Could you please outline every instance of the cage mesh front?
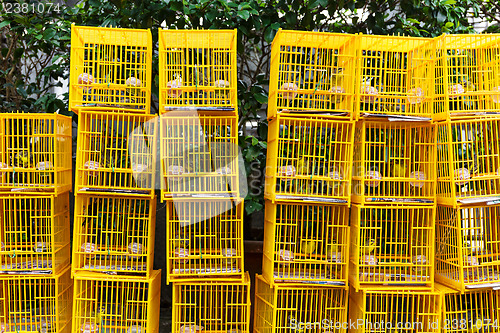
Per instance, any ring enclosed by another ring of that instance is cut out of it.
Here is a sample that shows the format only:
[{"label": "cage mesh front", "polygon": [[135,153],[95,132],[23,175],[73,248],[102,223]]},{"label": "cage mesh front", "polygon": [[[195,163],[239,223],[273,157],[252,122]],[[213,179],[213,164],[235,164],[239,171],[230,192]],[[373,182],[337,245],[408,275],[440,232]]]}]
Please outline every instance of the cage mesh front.
[{"label": "cage mesh front", "polygon": [[20,274],[26,272],[42,274],[49,274],[56,273],[70,262],[70,235],[69,212],[69,197],[67,192],[56,197],[50,196],[0,196],[0,273],[7,274]]},{"label": "cage mesh front", "polygon": [[185,201],[177,200],[167,204],[167,244],[168,280],[173,281],[181,279],[191,279],[202,276],[242,276],[243,268],[243,203],[235,203],[230,200],[220,199],[219,200],[201,201],[189,200]]},{"label": "cage mesh front", "polygon": [[458,208],[438,206],[436,225],[436,256],[437,262],[436,275],[439,280],[460,290],[467,286],[500,283],[500,229],[497,222],[500,217],[500,206],[494,206],[459,206]]},{"label": "cage mesh front", "polygon": [[70,92],[70,106],[72,110],[89,109],[101,109],[106,108],[115,110],[130,111],[141,110],[142,113],[149,113],[152,48],[151,35],[148,30],[117,29],[72,26]]},{"label": "cage mesh front", "polygon": [[500,193],[500,152],[499,121],[494,119],[479,119],[475,120],[466,120],[442,123],[438,125],[438,199],[445,204],[452,204],[458,202],[466,203],[468,199],[487,197],[497,197]]},{"label": "cage mesh front", "polygon": [[497,114],[500,110],[500,64],[499,60],[500,52],[500,35],[477,35],[446,35],[438,39],[437,51],[436,84],[436,116],[438,120],[469,116],[473,117],[486,114]]},{"label": "cage mesh front", "polygon": [[[362,292],[361,294],[365,294],[365,308],[362,309],[364,314],[364,332],[383,333],[391,331],[396,332],[439,332],[439,322],[441,314],[440,301],[440,296],[436,293],[426,293],[428,294],[407,292],[395,293],[374,292],[366,293]],[[351,318],[352,321],[358,318]]]},{"label": "cage mesh front", "polygon": [[268,165],[266,185],[267,196],[279,200],[293,200],[314,199],[315,201],[348,203],[349,199],[353,137],[353,123],[345,121],[336,121],[286,116],[281,116],[270,123],[268,150]]},{"label": "cage mesh front", "polygon": [[349,208],[342,206],[303,204],[274,204],[267,202],[266,207],[263,273],[266,278],[278,281],[289,281],[318,282],[343,285],[347,283],[347,275],[349,236]]},{"label": "cage mesh front", "polygon": [[130,114],[86,112],[81,112],[79,116],[77,163],[76,188],[80,192],[130,193],[152,195],[154,187],[155,159],[156,153],[156,122],[154,116],[142,116]]},{"label": "cage mesh front", "polygon": [[249,326],[250,306],[249,291],[250,286],[248,274],[244,282],[227,284],[223,283],[206,283],[174,284],[173,289],[173,305],[172,332],[194,332],[200,330],[211,332],[249,332]]},{"label": "cage mesh front", "polygon": [[163,180],[162,185],[163,198],[174,196],[198,196],[202,195],[221,196],[239,196],[238,177],[238,151],[237,116],[217,116],[201,115],[195,116],[183,116],[175,117],[167,114],[161,118],[161,140],[162,144],[161,151]]},{"label": "cage mesh front", "polygon": [[159,293],[159,280],[157,275],[154,280],[119,280],[113,279],[103,280],[85,279],[81,278],[75,279],[75,296],[73,318],[73,332],[90,332],[94,333],[109,332],[147,332],[158,333]]},{"label": "cage mesh front", "polygon": [[328,33],[289,31],[279,31],[273,43],[271,66],[269,117],[274,117],[278,113],[290,112],[311,113],[324,112],[346,117],[352,116],[352,111],[354,95],[355,65],[355,39],[353,35],[344,35]]},{"label": "cage mesh front", "polygon": [[355,134],[353,177],[353,201],[359,203],[382,202],[433,203],[435,199],[435,182],[436,178],[435,163],[435,126],[423,123],[413,124],[405,122],[392,123],[388,122],[371,122],[363,121],[357,123]]},{"label": "cage mesh front", "polygon": [[93,196],[81,195],[76,198],[75,225],[75,234],[73,254],[73,267],[75,271],[81,270],[101,272],[114,272],[132,274],[148,274],[152,267],[154,251],[155,204],[152,199],[139,199],[123,197]]},{"label": "cage mesh front", "polygon": [[463,294],[448,291],[443,297],[443,332],[449,333],[482,332],[497,332],[498,310],[498,291],[486,290],[470,291]]},{"label": "cage mesh front", "polygon": [[347,306],[348,294],[347,289],[327,287],[300,287],[292,285],[282,284],[273,288],[260,276],[256,276],[255,311],[254,330],[260,333],[283,332],[322,331],[343,333],[347,332],[346,325],[348,319],[347,314]]},{"label": "cage mesh front", "polygon": [[71,161],[72,142],[71,131],[71,118],[58,115],[9,113],[0,115],[0,190],[11,191],[12,188],[22,188],[24,192],[45,192],[60,193],[71,189],[72,166]]},{"label": "cage mesh front", "polygon": [[376,114],[414,116],[429,118],[433,116],[434,88],[435,84],[434,80],[435,56],[435,40],[418,38],[391,36],[372,36],[364,35],[358,37],[360,41],[360,67],[358,71],[358,95],[357,106],[359,114]]},{"label": "cage mesh front", "polygon": [[435,209],[430,207],[390,206],[385,207],[375,206],[362,206],[354,205],[351,214],[351,262],[354,268],[351,272],[352,283],[356,286],[363,285],[398,285],[405,284],[417,287],[427,287],[433,285],[434,250],[434,219]]},{"label": "cage mesh front", "polygon": [[237,109],[236,54],[236,30],[215,31],[173,30],[159,30],[160,98],[160,113],[180,108],[191,107],[232,111]]},{"label": "cage mesh front", "polygon": [[1,288],[0,293],[0,326],[3,332],[54,332],[69,333],[71,328],[72,284],[69,268],[59,276],[53,278],[43,277],[45,278],[23,276],[0,279]]}]

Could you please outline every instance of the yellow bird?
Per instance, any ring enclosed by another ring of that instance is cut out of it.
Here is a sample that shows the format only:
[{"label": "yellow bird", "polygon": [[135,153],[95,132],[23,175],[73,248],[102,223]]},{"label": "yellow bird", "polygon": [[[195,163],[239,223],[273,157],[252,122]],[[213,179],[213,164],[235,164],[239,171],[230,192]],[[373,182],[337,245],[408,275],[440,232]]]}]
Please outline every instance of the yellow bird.
[{"label": "yellow bird", "polygon": [[399,178],[406,177],[406,168],[405,166],[400,164],[401,163],[393,162],[392,161],[391,173],[392,177],[396,177]]},{"label": "yellow bird", "polygon": [[312,254],[316,252],[316,242],[314,241],[303,240],[301,243],[300,248],[302,253],[308,255]]},{"label": "yellow bird", "polygon": [[174,248],[185,248],[189,246],[189,238],[188,238],[183,234],[176,234],[173,241],[174,244]]},{"label": "yellow bird", "polygon": [[463,252],[465,256],[470,256],[472,255],[474,251],[474,247],[472,245],[469,241],[464,241],[463,246]]},{"label": "yellow bird", "polygon": [[30,167],[31,161],[31,157],[30,153],[26,150],[23,150],[15,155],[15,160],[14,162],[16,166],[26,168]]},{"label": "yellow bird", "polygon": [[297,165],[297,173],[301,175],[308,175],[309,173],[309,167],[304,157],[303,157],[299,159]]},{"label": "yellow bird", "polygon": [[366,240],[363,241],[361,245],[361,249],[360,251],[362,255],[367,255],[372,253],[377,247],[377,243],[375,239],[369,239],[367,244]]}]

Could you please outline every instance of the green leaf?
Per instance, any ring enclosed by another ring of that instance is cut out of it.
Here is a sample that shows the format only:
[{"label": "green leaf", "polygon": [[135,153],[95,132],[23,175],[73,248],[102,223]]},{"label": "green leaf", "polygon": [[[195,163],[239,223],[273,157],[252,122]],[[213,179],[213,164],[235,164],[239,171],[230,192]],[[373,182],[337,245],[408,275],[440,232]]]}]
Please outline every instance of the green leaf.
[{"label": "green leaf", "polygon": [[250,15],[249,11],[245,10],[240,10],[242,11],[238,11],[237,16],[243,19],[244,20],[249,20],[247,19],[251,16]]},{"label": "green leaf", "polygon": [[259,140],[257,138],[253,137],[252,138],[252,145],[254,146],[258,144],[259,142]]},{"label": "green leaf", "polygon": [[5,20],[1,22],[0,23],[0,28],[2,28],[8,25],[9,23],[10,25],[10,21],[9,20]]},{"label": "green leaf", "polygon": [[441,4],[441,5],[445,6],[446,5],[452,5],[456,4],[456,0],[444,0],[446,1],[442,1]]},{"label": "green leaf", "polygon": [[260,103],[262,104],[266,104],[268,101],[268,97],[265,95],[261,93],[258,93],[254,94],[255,99]]}]

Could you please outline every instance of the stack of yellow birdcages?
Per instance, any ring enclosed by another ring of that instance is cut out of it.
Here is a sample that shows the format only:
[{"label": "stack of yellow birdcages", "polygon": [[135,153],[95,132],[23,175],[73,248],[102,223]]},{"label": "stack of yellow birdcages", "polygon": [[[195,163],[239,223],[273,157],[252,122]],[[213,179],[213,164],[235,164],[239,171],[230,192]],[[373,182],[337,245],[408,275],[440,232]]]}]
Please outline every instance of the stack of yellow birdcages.
[{"label": "stack of yellow birdcages", "polygon": [[329,319],[326,329],[334,331],[334,327],[328,325],[347,321],[349,225],[349,217],[354,129],[354,92],[356,56],[356,36],[343,34],[290,31],[279,30],[272,44],[268,113],[269,123],[265,194],[266,199],[264,244],[263,275],[256,277],[256,285],[254,327],[255,332],[279,332],[300,331],[304,329],[303,324]]},{"label": "stack of yellow birdcages", "polygon": [[[434,235],[436,203],[436,126],[433,122],[434,97],[435,40],[431,39],[396,36],[377,36],[359,35],[357,52],[356,117],[355,143],[353,165],[353,182],[351,218],[350,279],[350,318],[353,322],[362,319],[363,323],[354,330],[359,332],[392,331],[396,332],[421,330],[429,332],[438,332],[441,307],[440,302],[440,293],[434,290]],[[424,327],[407,327],[417,323]]]},{"label": "stack of yellow birdcages", "polygon": [[243,199],[240,195],[239,179],[238,136],[237,68],[236,64],[237,30],[159,30],[160,114],[161,196],[167,207],[166,221],[167,283],[173,282],[173,300],[172,332],[191,333],[201,330],[216,332],[249,332],[250,300],[250,279],[244,271],[243,228]]},{"label": "stack of yellow birdcages", "polygon": [[71,157],[72,143],[72,125],[71,118],[56,114],[5,113],[0,115],[0,283],[1,287],[0,308],[0,332],[69,332],[71,328],[72,284],[70,273],[70,246],[69,193],[71,189],[72,165]]},{"label": "stack of yellow birdcages", "polygon": [[155,191],[155,182],[157,135],[157,118],[149,114],[152,55],[152,43],[150,30],[141,30],[72,26],[71,44],[70,109],[78,115],[78,128],[77,149],[72,273],[75,285],[73,302],[72,333],[92,333],[112,331],[135,332],[159,332],[160,279],[160,271],[153,271],[156,202]]},{"label": "stack of yellow birdcages", "polygon": [[437,207],[436,230],[436,281],[456,290],[443,287],[445,313],[449,331],[464,330],[497,332],[498,312],[491,310],[497,307],[498,291],[491,291],[500,288],[500,239],[498,223],[500,211],[500,147],[499,143],[500,117],[500,35],[445,35],[437,39],[436,95],[435,112],[438,129]]}]

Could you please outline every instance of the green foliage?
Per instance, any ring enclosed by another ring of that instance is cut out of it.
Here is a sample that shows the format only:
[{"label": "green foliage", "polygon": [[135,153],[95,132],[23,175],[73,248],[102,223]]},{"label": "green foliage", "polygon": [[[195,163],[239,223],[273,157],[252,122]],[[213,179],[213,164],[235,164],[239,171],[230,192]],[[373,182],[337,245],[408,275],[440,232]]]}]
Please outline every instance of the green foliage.
[{"label": "green foliage", "polygon": [[[240,144],[245,161],[249,186],[263,188],[267,126],[264,121],[263,110],[266,103],[271,43],[278,29],[311,30],[354,33],[358,32],[380,34],[404,34],[418,36],[436,36],[446,32],[471,32],[466,13],[469,7],[476,16],[483,10],[499,8],[495,1],[463,0],[342,0],[338,1],[316,0],[246,0],[240,1],[218,0],[114,0],[108,1],[84,0],[71,9],[62,4],[59,12],[51,12],[20,14],[1,12],[0,30],[2,35],[0,75],[0,112],[19,110],[31,112],[68,112],[68,93],[56,97],[51,88],[63,85],[59,80],[67,79],[69,71],[69,47],[71,22],[78,25],[113,26],[128,28],[151,28],[156,49],[158,27],[175,28],[238,29],[238,89],[240,120]],[[264,207],[262,192],[250,189],[245,211],[249,214]],[[153,61],[153,101],[158,95],[158,52],[155,48]],[[32,79],[25,78],[21,69],[24,64],[28,64]],[[153,112],[158,113],[158,105],[153,103]],[[254,128],[247,127],[250,122]]]}]

